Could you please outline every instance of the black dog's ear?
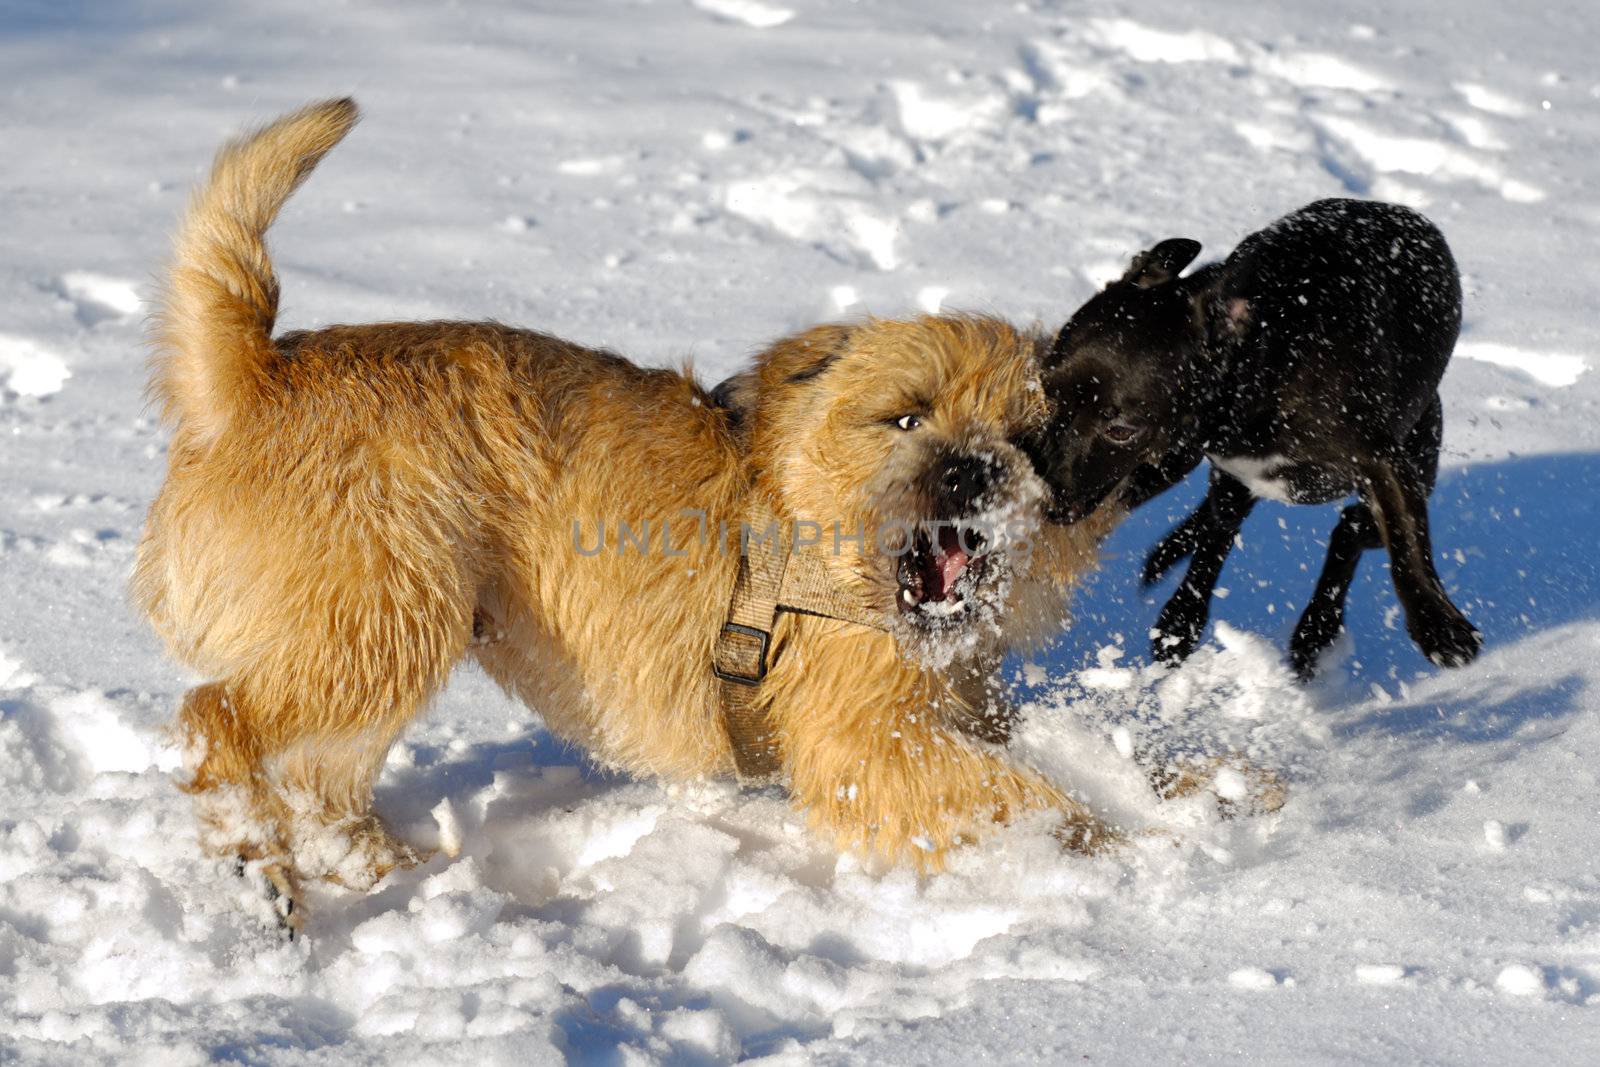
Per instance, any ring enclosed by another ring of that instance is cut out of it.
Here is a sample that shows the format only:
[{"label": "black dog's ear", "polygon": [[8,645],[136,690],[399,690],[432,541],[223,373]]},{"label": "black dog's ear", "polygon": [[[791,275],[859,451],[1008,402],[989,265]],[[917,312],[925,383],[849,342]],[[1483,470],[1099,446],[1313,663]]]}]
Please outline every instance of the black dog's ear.
[{"label": "black dog's ear", "polygon": [[742,427],[754,409],[758,382],[757,373],[754,369],[748,369],[727,378],[710,391],[709,399],[712,406],[727,413],[730,424],[736,429]]},{"label": "black dog's ear", "polygon": [[1255,324],[1255,309],[1250,299],[1235,295],[1225,296],[1218,285],[1212,283],[1192,295],[1195,327],[1205,341],[1213,345],[1225,346],[1244,338]]},{"label": "black dog's ear", "polygon": [[1150,288],[1168,283],[1177,278],[1180,272],[1198,256],[1202,246],[1197,240],[1183,238],[1172,238],[1163,241],[1134,257],[1128,270],[1119,280],[1119,284],[1132,284],[1140,288]]},{"label": "black dog's ear", "polygon": [[1248,299],[1236,296],[1220,301],[1217,311],[1218,329],[1234,337],[1243,337],[1254,322],[1253,307]]}]

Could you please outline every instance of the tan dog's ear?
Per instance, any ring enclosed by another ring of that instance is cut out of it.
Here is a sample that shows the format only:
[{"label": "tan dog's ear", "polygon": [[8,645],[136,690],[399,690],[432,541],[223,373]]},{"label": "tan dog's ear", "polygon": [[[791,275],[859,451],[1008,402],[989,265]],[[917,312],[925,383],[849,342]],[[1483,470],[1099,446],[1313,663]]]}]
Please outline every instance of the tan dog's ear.
[{"label": "tan dog's ear", "polygon": [[802,333],[779,341],[758,357],[757,370],[762,390],[774,390],[784,385],[790,385],[811,380],[823,374],[839,357],[853,330],[849,325],[832,324],[814,327]]},{"label": "tan dog's ear", "polygon": [[[755,458],[757,467],[765,470],[770,478],[780,478],[781,458],[809,439],[828,402],[823,390],[814,385],[842,355],[851,338],[854,328],[842,325],[820,325],[776,342],[758,356],[749,379],[736,389],[750,399],[743,425],[735,429]],[[767,487],[776,497],[785,498],[787,487],[775,481]]]}]

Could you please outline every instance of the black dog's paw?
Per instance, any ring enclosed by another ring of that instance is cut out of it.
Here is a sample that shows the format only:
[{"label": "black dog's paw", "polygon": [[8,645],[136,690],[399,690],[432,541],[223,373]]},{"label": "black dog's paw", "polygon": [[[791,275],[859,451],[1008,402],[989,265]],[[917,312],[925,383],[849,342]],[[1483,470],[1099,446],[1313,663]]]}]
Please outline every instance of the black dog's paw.
[{"label": "black dog's paw", "polygon": [[1301,644],[1292,642],[1289,651],[1289,664],[1298,681],[1303,684],[1308,684],[1316,677],[1321,656],[1328,646],[1327,642]]},{"label": "black dog's paw", "polygon": [[1152,642],[1151,651],[1153,659],[1160,663],[1175,664],[1185,661],[1198,645],[1208,620],[1207,605],[1197,603],[1180,591],[1163,608],[1151,633]]},{"label": "black dog's paw", "polygon": [[1452,604],[1447,612],[1441,610],[1436,616],[1418,621],[1411,629],[1411,635],[1427,658],[1437,665],[1444,667],[1462,667],[1473,661],[1483,646],[1483,635]]},{"label": "black dog's paw", "polygon": [[1330,606],[1326,608],[1311,607],[1305,612],[1297,625],[1289,645],[1289,662],[1299,681],[1308,684],[1315,676],[1322,656],[1338,637],[1343,628],[1343,612]]}]

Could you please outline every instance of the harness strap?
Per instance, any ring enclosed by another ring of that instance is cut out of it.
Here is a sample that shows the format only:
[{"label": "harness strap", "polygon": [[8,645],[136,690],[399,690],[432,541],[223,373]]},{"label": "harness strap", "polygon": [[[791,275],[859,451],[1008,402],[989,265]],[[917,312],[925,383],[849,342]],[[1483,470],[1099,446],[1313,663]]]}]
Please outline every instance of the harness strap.
[{"label": "harness strap", "polygon": [[752,536],[740,535],[737,574],[725,622],[714,645],[713,664],[725,726],[729,736],[738,775],[744,781],[772,780],[782,768],[778,742],[759,700],[761,684],[767,673],[772,635],[778,613],[787,611],[835,619],[880,630],[888,629],[884,616],[837,587],[823,557],[814,551],[795,550],[791,533],[763,502],[757,502],[745,522]]}]

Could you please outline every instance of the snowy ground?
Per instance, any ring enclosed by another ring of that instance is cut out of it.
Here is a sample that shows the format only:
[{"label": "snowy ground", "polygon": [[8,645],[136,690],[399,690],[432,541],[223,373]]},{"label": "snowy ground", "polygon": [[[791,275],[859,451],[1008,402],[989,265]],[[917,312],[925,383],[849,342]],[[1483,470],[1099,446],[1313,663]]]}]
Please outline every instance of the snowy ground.
[{"label": "snowy ground", "polygon": [[[1596,866],[1600,580],[1593,557],[1600,511],[1600,321],[1591,292],[1600,270],[1600,18],[1590,0],[1253,3],[860,3],[788,0],[430,4],[0,1],[0,989],[0,1061],[81,1062],[715,1062],[768,1054],[785,1061],[1600,1062],[1600,872]],[[367,121],[318,173],[275,233],[290,328],[348,318],[494,315],[663,363],[689,356],[713,380],[772,335],[822,318],[942,305],[1056,324],[1140,246],[1168,235],[1197,236],[1217,255],[1276,215],[1321,195],[1368,195],[1421,205],[1450,237],[1468,279],[1467,331],[1445,384],[1448,468],[1433,503],[1443,575],[1489,642],[1478,665],[1446,675],[1427,667],[1404,636],[1385,568],[1370,558],[1354,591],[1345,660],[1309,691],[1290,684],[1277,655],[1313,580],[1334,509],[1260,507],[1226,573],[1215,641],[1174,676],[1145,667],[1142,636],[1160,601],[1133,588],[1134,560],[1199,490],[1187,485],[1125,526],[1062,645],[1017,670],[1032,711],[1023,740],[1038,761],[1131,825],[1167,825],[1181,840],[1091,862],[1059,855],[1033,827],[1018,827],[929,881],[840,859],[807,837],[777,794],[632,782],[595,773],[468,671],[392,756],[378,806],[419,842],[453,826],[465,850],[362,895],[316,893],[314,938],[285,945],[243,913],[230,880],[198,857],[161,730],[187,683],[123,601],[132,546],[162,470],[163,434],[142,407],[141,302],[186,192],[221,138],[248,121],[347,90],[366,106]],[[1221,752],[1244,747],[1293,775],[1293,799],[1275,818],[1221,825],[1197,805],[1156,806],[1118,749],[1145,739]]]}]

